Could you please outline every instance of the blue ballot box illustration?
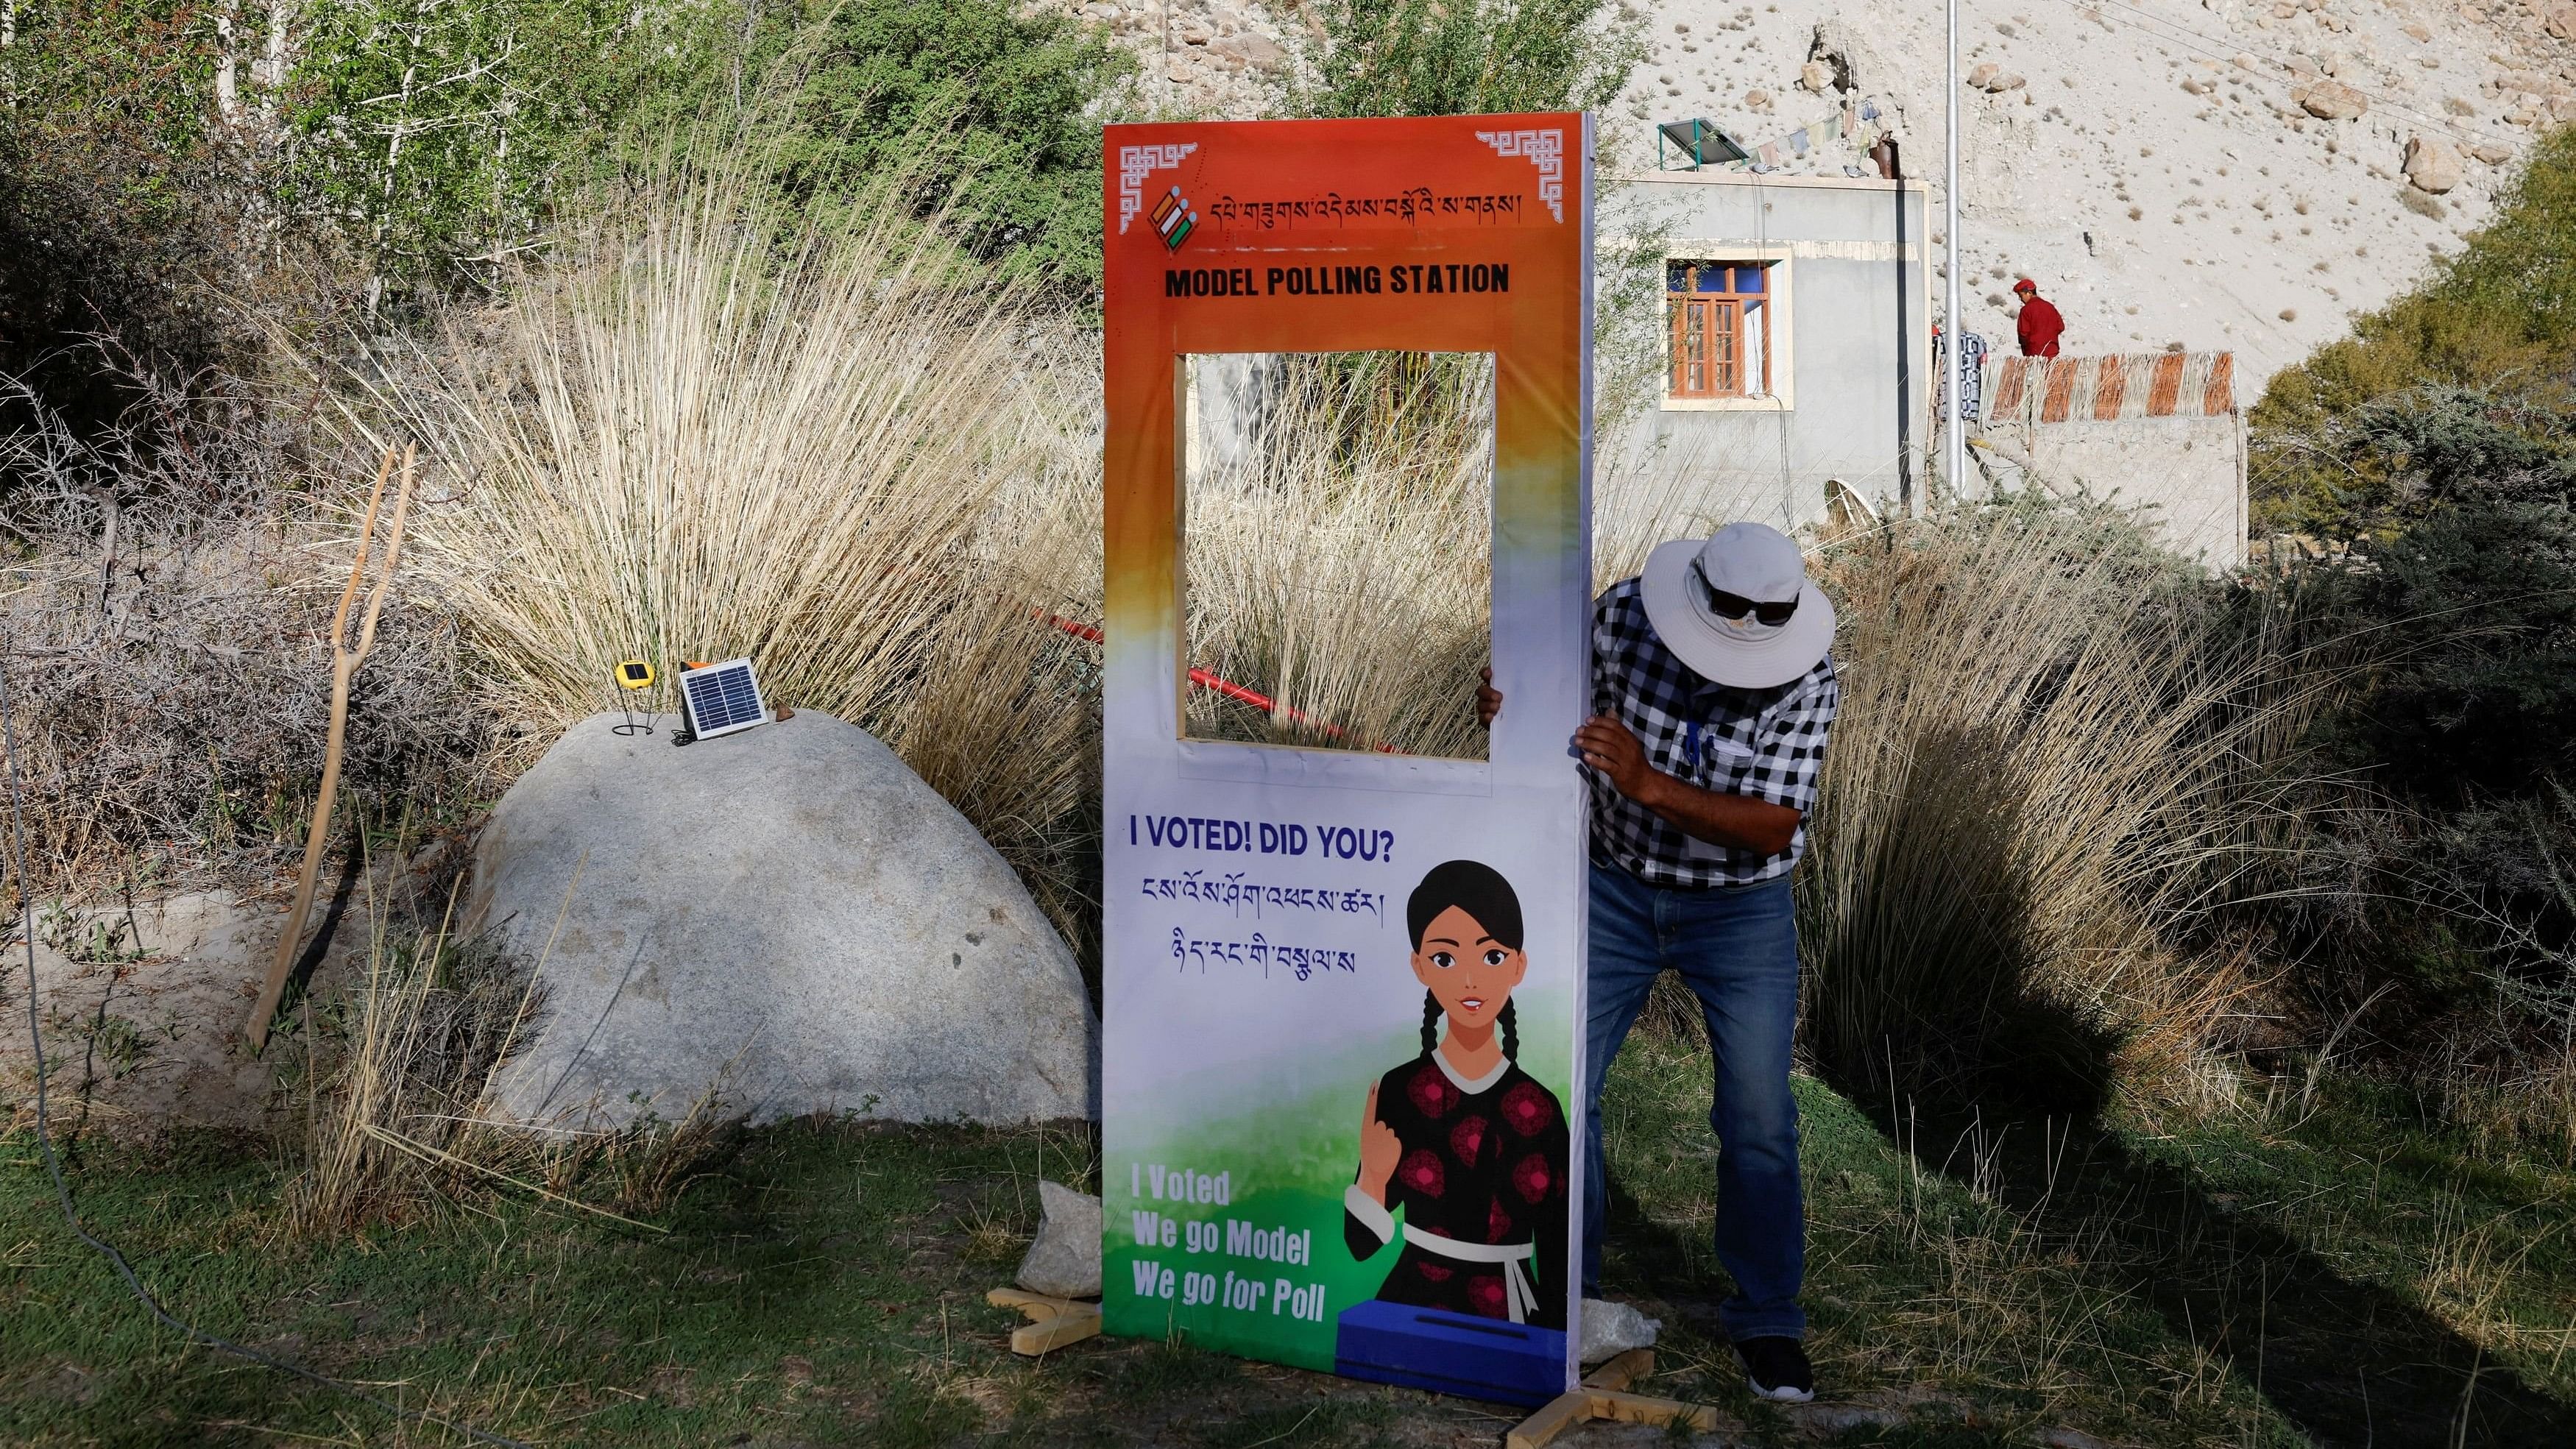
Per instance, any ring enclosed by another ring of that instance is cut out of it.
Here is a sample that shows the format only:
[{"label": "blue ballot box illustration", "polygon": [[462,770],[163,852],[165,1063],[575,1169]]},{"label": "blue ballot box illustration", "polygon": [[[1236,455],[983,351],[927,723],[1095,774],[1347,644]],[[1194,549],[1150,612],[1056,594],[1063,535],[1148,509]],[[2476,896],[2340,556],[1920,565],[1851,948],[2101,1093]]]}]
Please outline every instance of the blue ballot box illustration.
[{"label": "blue ballot box illustration", "polygon": [[1565,1389],[1567,1340],[1564,1331],[1373,1299],[1344,1311],[1339,1317],[1334,1371],[1342,1376],[1406,1386],[1483,1400],[1534,1406],[1553,1400]]}]

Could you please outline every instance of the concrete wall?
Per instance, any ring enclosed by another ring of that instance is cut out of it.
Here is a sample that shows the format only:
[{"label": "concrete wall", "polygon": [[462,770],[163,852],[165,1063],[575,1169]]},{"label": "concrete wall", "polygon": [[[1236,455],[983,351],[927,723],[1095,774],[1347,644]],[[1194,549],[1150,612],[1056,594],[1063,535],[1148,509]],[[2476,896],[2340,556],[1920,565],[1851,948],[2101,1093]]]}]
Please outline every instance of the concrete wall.
[{"label": "concrete wall", "polygon": [[2141,518],[2167,546],[2214,569],[2232,569],[2245,561],[2247,532],[2244,431],[2241,415],[2052,423],[2026,431],[2004,428],[1999,435],[2027,449],[2031,466],[2044,480],[2083,488],[2123,504],[2142,507]]},{"label": "concrete wall", "polygon": [[1885,510],[1907,495],[1922,497],[1928,417],[1930,307],[1921,186],[1880,180],[1703,172],[1663,173],[1631,181],[1667,239],[1663,250],[1674,260],[1773,261],[1772,396],[1687,402],[1662,396],[1610,446],[1660,449],[1663,463],[1692,480],[1689,491],[1709,512],[1794,528],[1824,516],[1827,479],[1839,478]]},{"label": "concrete wall", "polygon": [[2234,355],[2222,351],[1988,359],[1985,414],[1976,440],[1982,451],[2035,474],[2044,485],[2064,491],[2077,488],[2143,509],[2142,518],[2173,549],[2214,569],[2234,568],[2246,558],[2248,515],[2244,422],[2234,394]]}]

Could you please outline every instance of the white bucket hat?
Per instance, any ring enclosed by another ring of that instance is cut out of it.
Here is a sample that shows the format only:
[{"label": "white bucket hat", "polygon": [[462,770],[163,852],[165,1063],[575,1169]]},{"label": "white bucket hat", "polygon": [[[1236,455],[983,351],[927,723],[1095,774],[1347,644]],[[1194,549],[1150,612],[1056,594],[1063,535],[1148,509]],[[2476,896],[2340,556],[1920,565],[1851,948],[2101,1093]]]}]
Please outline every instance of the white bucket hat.
[{"label": "white bucket hat", "polygon": [[[1767,688],[1789,683],[1815,667],[1831,648],[1837,619],[1828,597],[1806,578],[1803,556],[1796,543],[1775,529],[1756,523],[1734,523],[1722,528],[1704,542],[1685,540],[1662,544],[1652,552],[1641,576],[1641,602],[1656,633],[1681,661],[1713,683],[1738,688]],[[1740,619],[1726,619],[1713,608],[1712,589],[1760,604],[1795,602],[1794,612],[1784,623],[1765,625],[1750,612]]]}]

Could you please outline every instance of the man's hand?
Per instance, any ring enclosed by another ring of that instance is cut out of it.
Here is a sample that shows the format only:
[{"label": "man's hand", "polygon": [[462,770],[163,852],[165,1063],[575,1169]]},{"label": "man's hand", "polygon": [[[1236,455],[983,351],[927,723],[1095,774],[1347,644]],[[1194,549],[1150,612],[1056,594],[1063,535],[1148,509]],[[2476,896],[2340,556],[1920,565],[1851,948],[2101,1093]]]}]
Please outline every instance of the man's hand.
[{"label": "man's hand", "polygon": [[1636,736],[1616,718],[1596,714],[1577,731],[1573,740],[1584,762],[1602,773],[1620,794],[1643,805],[1671,825],[1694,838],[1768,857],[1788,850],[1803,817],[1800,811],[1757,798],[1705,789],[1653,768]]},{"label": "man's hand", "polygon": [[1584,763],[1600,771],[1623,796],[1648,804],[1646,795],[1663,776],[1649,765],[1642,745],[1623,723],[1608,715],[1595,715],[1578,729],[1573,739]]},{"label": "man's hand", "polygon": [[1477,692],[1477,706],[1480,723],[1489,729],[1498,714],[1503,701],[1503,695],[1492,686],[1493,673],[1489,666],[1481,670],[1482,684]]}]

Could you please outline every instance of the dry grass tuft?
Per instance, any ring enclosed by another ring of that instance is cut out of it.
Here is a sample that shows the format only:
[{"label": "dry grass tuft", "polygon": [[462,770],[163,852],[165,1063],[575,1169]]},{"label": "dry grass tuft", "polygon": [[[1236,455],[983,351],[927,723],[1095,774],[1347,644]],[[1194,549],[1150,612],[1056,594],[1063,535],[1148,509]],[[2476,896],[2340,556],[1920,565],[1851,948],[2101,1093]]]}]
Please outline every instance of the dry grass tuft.
[{"label": "dry grass tuft", "polygon": [[1447,354],[1265,355],[1248,368],[1249,425],[1190,481],[1186,513],[1186,595],[1192,664],[1272,698],[1281,708],[1271,716],[1210,690],[1192,690],[1187,728],[1192,735],[1483,759],[1486,741],[1471,704],[1489,649],[1492,369],[1489,357]]},{"label": "dry grass tuft", "polygon": [[1816,1052],[1836,1068],[1875,1078],[1952,1079],[1998,1067],[2039,1094],[2096,1101],[2115,1078],[2180,1074],[2250,982],[2248,956],[2199,929],[2262,865],[2297,789],[2294,742],[2340,679],[2259,629],[2229,633],[2209,623],[2150,557],[2120,545],[2115,522],[2068,508],[2001,505],[1962,508],[1826,548],[1817,570],[1842,602],[1842,706],[1801,886],[1801,925],[1814,982],[1809,1028]]},{"label": "dry grass tuft", "polygon": [[454,903],[452,885],[445,914],[433,932],[402,931],[372,899],[367,917],[374,925],[363,977],[351,983],[347,997],[306,1008],[317,1025],[304,1036],[304,1168],[288,1188],[283,1226],[294,1237],[326,1237],[412,1216],[426,1203],[456,1195],[463,1159],[447,1160],[464,1141],[483,1089],[535,1004],[532,981],[511,963],[450,940]]},{"label": "dry grass tuft", "polygon": [[521,757],[611,701],[607,673],[615,660],[754,657],[772,698],[855,722],[887,739],[1036,882],[1063,924],[1079,914],[1068,826],[1090,794],[1096,731],[1081,650],[1032,612],[1098,596],[1079,561],[1097,554],[1078,505],[1090,455],[1086,393],[1047,374],[1089,349],[1014,293],[977,282],[931,226],[911,222],[897,181],[841,210],[837,226],[783,214],[747,146],[738,155],[670,169],[634,201],[595,214],[491,316],[452,326],[443,344],[349,415],[363,432],[380,416],[421,435],[453,486],[423,506],[415,563],[483,658],[482,701],[521,731]]},{"label": "dry grass tuft", "polygon": [[377,925],[363,976],[347,992],[310,1009],[303,1080],[295,1085],[304,1122],[302,1169],[289,1185],[281,1227],[292,1237],[325,1238],[428,1215],[496,1193],[515,1193],[550,1206],[653,1230],[630,1215],[660,1212],[706,1167],[729,1156],[742,1140],[743,1118],[711,1089],[676,1123],[649,1118],[612,1130],[533,1129],[492,1116],[485,1105],[493,1079],[542,1006],[535,963],[518,962],[451,935],[453,890],[435,930]]}]

